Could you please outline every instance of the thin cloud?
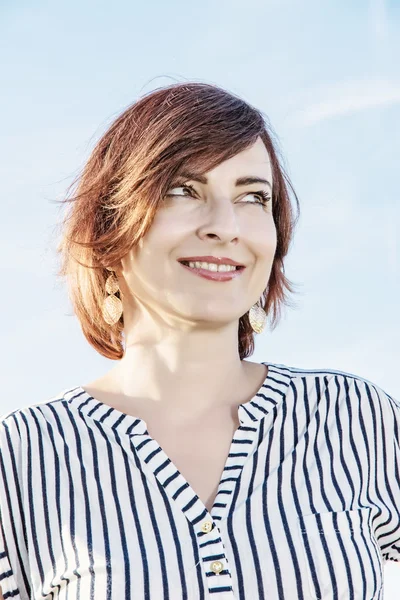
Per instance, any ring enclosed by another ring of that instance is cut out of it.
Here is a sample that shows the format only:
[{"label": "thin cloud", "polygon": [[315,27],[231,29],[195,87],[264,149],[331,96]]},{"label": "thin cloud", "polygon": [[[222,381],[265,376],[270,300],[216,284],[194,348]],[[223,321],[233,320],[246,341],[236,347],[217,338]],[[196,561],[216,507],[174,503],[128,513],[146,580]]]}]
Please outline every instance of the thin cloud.
[{"label": "thin cloud", "polygon": [[289,118],[291,124],[302,127],[310,126],[325,120],[348,115],[361,111],[400,103],[400,83],[388,80],[376,79],[340,82],[309,91],[311,96],[320,98],[299,109],[295,110]]}]

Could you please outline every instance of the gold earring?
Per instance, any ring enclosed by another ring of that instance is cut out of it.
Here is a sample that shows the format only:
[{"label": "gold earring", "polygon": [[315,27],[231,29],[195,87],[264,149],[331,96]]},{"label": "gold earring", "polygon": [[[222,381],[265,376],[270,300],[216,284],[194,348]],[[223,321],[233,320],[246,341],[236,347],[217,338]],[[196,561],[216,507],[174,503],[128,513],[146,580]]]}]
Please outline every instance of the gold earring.
[{"label": "gold earring", "polygon": [[[115,275],[112,272],[107,279],[105,284],[105,288],[109,295],[104,299],[103,306],[103,317],[108,325],[113,325],[118,322],[122,314],[123,310],[123,306],[121,300],[116,296],[114,294],[119,291],[119,286],[118,281]],[[110,271],[113,269],[106,268]]]},{"label": "gold earring", "polygon": [[265,310],[257,303],[250,308],[249,314],[249,318],[250,324],[252,328],[256,333],[260,333],[264,330],[266,323],[266,318],[267,316]]}]

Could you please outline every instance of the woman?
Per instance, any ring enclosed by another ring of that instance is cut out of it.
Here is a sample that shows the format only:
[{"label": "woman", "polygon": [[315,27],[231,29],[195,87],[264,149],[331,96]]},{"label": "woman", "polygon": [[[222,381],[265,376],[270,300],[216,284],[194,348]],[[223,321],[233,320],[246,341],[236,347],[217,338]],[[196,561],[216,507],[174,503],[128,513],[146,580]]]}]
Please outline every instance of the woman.
[{"label": "woman", "polygon": [[291,184],[279,162],[267,121],[259,111],[224,89],[201,83],[185,83],[157,89],[125,110],[98,142],[69,198],[59,250],[62,259],[60,274],[67,277],[71,302],[86,338],[95,350],[117,364],[96,381],[70,388],[48,401],[8,413],[0,419],[1,477],[0,580],[4,595],[15,599],[48,598],[233,600],[331,598],[382,599],[384,561],[400,558],[400,404],[376,385],[356,375],[330,369],[301,369],[265,361],[260,364],[245,360],[253,354],[255,333],[263,331],[268,314],[274,328],[292,286],[284,274],[284,263],[296,223],[290,201]]}]

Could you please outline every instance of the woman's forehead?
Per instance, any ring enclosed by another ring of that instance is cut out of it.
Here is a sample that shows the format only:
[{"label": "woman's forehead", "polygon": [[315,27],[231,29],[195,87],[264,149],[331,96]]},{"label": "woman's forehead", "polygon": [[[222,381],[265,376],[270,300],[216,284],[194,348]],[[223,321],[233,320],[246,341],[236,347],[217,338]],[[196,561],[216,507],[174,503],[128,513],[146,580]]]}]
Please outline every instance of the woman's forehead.
[{"label": "woman's forehead", "polygon": [[206,185],[212,182],[216,177],[220,178],[225,176],[229,179],[236,178],[235,185],[254,183],[243,179],[257,178],[259,183],[272,182],[272,167],[269,153],[262,140],[259,137],[256,142],[251,146],[226,159],[222,160],[208,168],[203,168],[206,162],[214,162],[210,156],[210,161],[201,160],[199,157],[187,161],[179,168],[176,175]]}]

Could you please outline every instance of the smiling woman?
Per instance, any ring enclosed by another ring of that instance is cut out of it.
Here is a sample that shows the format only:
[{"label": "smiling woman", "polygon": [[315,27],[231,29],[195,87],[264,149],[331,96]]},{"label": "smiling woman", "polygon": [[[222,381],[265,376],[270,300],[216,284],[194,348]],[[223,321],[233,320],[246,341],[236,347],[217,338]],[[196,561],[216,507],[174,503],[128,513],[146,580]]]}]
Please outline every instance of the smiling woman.
[{"label": "smiling woman", "polygon": [[290,192],[299,203],[279,161],[267,119],[256,108],[221,88],[201,83],[184,83],[156,90],[128,107],[97,143],[80,177],[68,192],[59,252],[61,259],[60,275],[67,277],[71,302],[88,343],[101,355],[117,362],[115,367],[95,381],[71,386],[50,399],[0,417],[0,580],[5,597],[16,600],[109,598],[192,600],[293,600],[320,599],[383,600],[383,562],[400,559],[400,403],[365,378],[332,369],[302,369],[268,361],[257,363],[246,360],[254,351],[254,336],[264,330],[268,316],[273,329],[292,286],[283,271],[295,224]]}]

